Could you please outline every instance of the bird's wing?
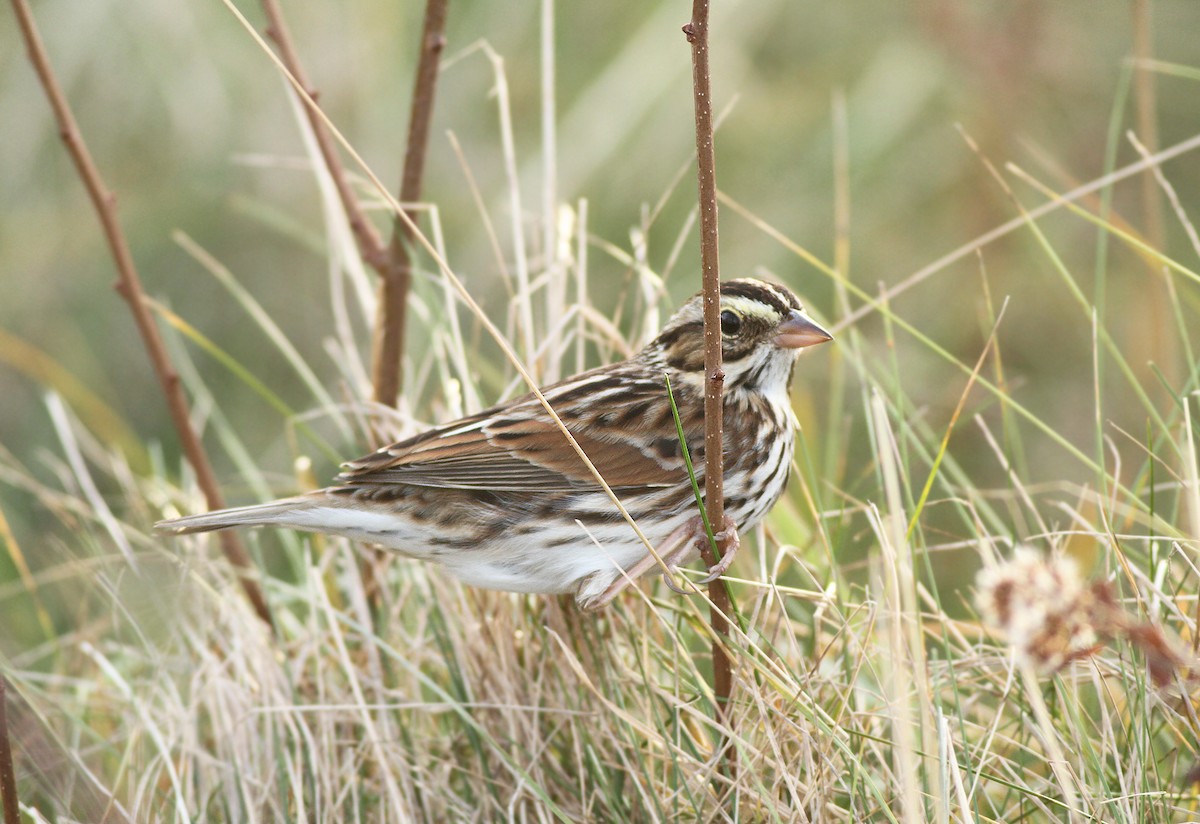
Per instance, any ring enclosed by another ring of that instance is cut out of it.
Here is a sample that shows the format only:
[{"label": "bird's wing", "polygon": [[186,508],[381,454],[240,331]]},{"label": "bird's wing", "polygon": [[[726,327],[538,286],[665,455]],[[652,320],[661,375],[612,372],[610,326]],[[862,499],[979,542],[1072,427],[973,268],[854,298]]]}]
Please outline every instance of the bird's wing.
[{"label": "bird's wing", "polygon": [[[538,400],[530,396],[391,445],[361,459],[346,464],[338,480],[346,484],[404,484],[429,487],[528,492],[572,491],[597,486],[594,477]],[[545,394],[582,449],[611,487],[619,489],[664,487],[687,482],[686,468],[673,427],[655,438],[641,421],[622,422],[614,403],[585,403],[587,385],[574,382],[545,390]],[[621,400],[625,407],[644,399],[654,406],[667,407],[665,388],[646,384],[625,391]],[[688,433],[689,443],[702,441],[702,433]],[[643,417],[652,409],[642,406]]]}]

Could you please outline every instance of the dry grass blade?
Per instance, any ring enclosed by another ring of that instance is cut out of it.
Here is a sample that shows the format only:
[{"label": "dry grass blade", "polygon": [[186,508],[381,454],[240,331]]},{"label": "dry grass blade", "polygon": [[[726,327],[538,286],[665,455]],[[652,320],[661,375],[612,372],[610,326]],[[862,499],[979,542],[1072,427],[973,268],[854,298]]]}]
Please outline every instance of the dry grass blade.
[{"label": "dry grass blade", "polygon": [[[910,541],[905,532],[898,449],[882,397],[874,390],[870,406],[875,453],[883,483],[887,509],[884,513],[873,512],[871,522],[880,545],[882,586],[880,599],[884,610],[884,628],[891,653],[885,681],[894,739],[893,760],[899,787],[901,819],[909,824],[918,824],[926,818],[918,781],[920,751],[931,751],[933,739],[928,697],[922,675],[927,669],[923,642],[920,636],[915,573]],[[913,712],[910,686],[914,688],[922,711],[918,716]]]},{"label": "dry grass blade", "polygon": [[[351,185],[331,134],[316,102],[317,92],[310,83],[277,0],[262,0],[263,11],[268,21],[267,34],[278,46],[279,58],[307,104],[305,108],[314,137],[327,170],[337,190],[361,255],[368,264],[379,273],[388,265],[387,251],[378,232],[367,217]],[[240,19],[241,13],[230,7]]]}]

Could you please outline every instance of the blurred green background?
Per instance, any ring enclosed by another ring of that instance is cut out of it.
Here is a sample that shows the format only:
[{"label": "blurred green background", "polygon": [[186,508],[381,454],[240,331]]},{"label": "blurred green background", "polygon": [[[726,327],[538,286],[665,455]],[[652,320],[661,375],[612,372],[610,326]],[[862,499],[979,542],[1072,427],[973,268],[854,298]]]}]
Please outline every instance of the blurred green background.
[{"label": "blurred green background", "polygon": [[[1060,191],[1103,174],[1114,135],[1136,125],[1131,87],[1134,11],[1130,3],[1089,0],[954,2],[744,0],[714,3],[712,57],[717,110],[729,110],[716,142],[721,190],[827,262],[834,256],[834,98],[845,96],[851,280],[874,294],[1017,214],[956,125],[998,166],[1012,160]],[[312,406],[312,397],[222,288],[171,237],[180,229],[216,257],[259,300],[337,397],[339,374],[324,345],[332,327],[321,207],[286,90],[272,64],[222,4],[126,0],[48,0],[34,11],[92,152],[120,203],[121,217],[148,293],[170,304],[299,410]],[[44,456],[61,454],[43,403],[46,362],[56,363],[110,407],[139,440],[178,452],[161,397],[126,308],[111,288],[115,273],[90,205],[71,166],[14,29],[0,25],[0,344],[0,443],[37,477],[52,478]],[[591,234],[628,251],[643,211],[661,198],[693,147],[689,52],[681,32],[690,3],[560,3],[557,8],[558,198],[569,204],[588,198]],[[424,192],[440,211],[452,266],[498,318],[505,304],[487,237],[445,132],[459,138],[509,256],[509,210],[491,65],[469,45],[484,38],[505,62],[529,237],[535,236],[541,202],[538,4],[453,3]],[[385,183],[398,182],[421,3],[286,3],[297,44],[329,115]],[[1011,392],[1071,440],[1087,448],[1095,438],[1090,324],[1028,232],[1019,231],[982,250],[993,301],[1013,298],[999,336]],[[1109,244],[1103,317],[1147,386],[1158,383],[1146,363],[1156,361],[1169,381],[1182,381],[1177,339],[1154,332],[1169,323],[1159,267],[1115,244]],[[895,300],[892,309],[968,364],[975,361],[990,326],[979,259],[972,254]],[[891,346],[878,313],[857,324],[873,357],[892,360],[919,417],[943,428],[966,379],[900,331]],[[721,222],[724,276],[764,270],[796,287],[823,318],[837,322],[833,283],[727,208]],[[290,469],[279,416],[211,359],[194,352],[200,372],[256,459],[284,476]],[[1157,0],[1150,4],[1154,58],[1200,67],[1200,5],[1194,0]],[[1156,72],[1158,143],[1165,147],[1200,132],[1199,81]],[[1088,297],[1096,291],[1097,229],[1061,211],[1042,223]],[[695,201],[690,171],[648,234],[648,262],[663,267]],[[594,300],[607,310],[627,267],[596,246],[588,266]],[[1188,154],[1165,168],[1189,215],[1200,215],[1200,155]],[[823,351],[801,365],[800,408],[823,411],[830,355]],[[29,537],[45,522],[24,494],[0,482],[0,502],[19,537]],[[1082,469],[1036,443],[1027,482],[1087,479]],[[955,442],[956,455],[986,484],[1002,470],[973,429]],[[1139,178],[1114,188],[1113,214],[1141,232],[1147,225]],[[695,229],[667,283],[676,302],[698,288]],[[1145,415],[1116,383],[1103,416],[1134,434],[1145,431]],[[1196,260],[1181,226],[1166,212],[1164,250],[1186,263]],[[230,460],[214,449],[216,467],[232,501],[249,499]],[[1127,141],[1118,139],[1116,166],[1137,160]],[[410,336],[415,358],[428,337],[417,322]],[[843,479],[849,490],[864,470],[851,459]],[[1043,197],[1014,182],[1023,203],[1037,205]],[[823,421],[820,425],[865,430],[861,420]],[[243,3],[243,11],[261,27],[258,7]]]}]

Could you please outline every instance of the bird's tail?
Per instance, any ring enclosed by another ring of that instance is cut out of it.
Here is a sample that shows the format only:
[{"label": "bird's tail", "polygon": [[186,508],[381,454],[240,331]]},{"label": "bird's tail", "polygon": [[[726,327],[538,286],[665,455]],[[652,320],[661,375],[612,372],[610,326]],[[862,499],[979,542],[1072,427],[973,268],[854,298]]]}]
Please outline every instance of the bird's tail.
[{"label": "bird's tail", "polygon": [[298,527],[297,516],[314,506],[312,500],[299,497],[279,500],[264,504],[226,509],[157,522],[154,526],[157,530],[179,535],[220,530],[230,528],[276,525]]}]

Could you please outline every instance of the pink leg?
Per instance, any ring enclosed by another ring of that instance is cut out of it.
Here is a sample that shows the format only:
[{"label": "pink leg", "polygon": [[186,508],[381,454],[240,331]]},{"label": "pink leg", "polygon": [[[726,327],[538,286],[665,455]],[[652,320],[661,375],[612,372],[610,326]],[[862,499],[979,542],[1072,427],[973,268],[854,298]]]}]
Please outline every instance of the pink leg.
[{"label": "pink leg", "polygon": [[[607,605],[633,581],[657,565],[657,561],[648,554],[615,578],[608,588],[598,595],[584,601],[580,601],[580,606],[586,610],[593,610]],[[685,526],[673,531],[661,545],[667,549],[659,553],[669,569],[673,569],[679,562],[687,557],[688,552],[691,548],[687,539],[691,526]]]},{"label": "pink leg", "polygon": [[[678,594],[691,595],[692,591],[681,588],[674,581],[669,573],[674,571],[678,565],[688,560],[697,546],[706,549],[708,540],[703,528],[703,519],[698,516],[686,525],[672,532],[662,545],[666,549],[659,554],[667,568],[662,574],[667,587]],[[655,558],[648,554],[617,577],[600,595],[578,601],[584,610],[598,609],[608,604],[632,582],[658,564]],[[717,564],[708,569],[708,575],[697,583],[705,585],[714,581],[726,572],[740,547],[740,537],[732,519],[726,515],[723,531],[713,534],[719,543],[726,542],[725,552]]]},{"label": "pink leg", "polygon": [[[740,536],[733,520],[726,514],[723,530],[713,534],[718,544],[725,542],[724,554],[714,566],[708,569],[708,575],[698,582],[702,584],[711,583],[723,575],[731,564],[737,552],[740,548]],[[707,536],[703,532],[703,520],[697,519],[700,523],[698,542],[702,547],[708,548]]]}]

